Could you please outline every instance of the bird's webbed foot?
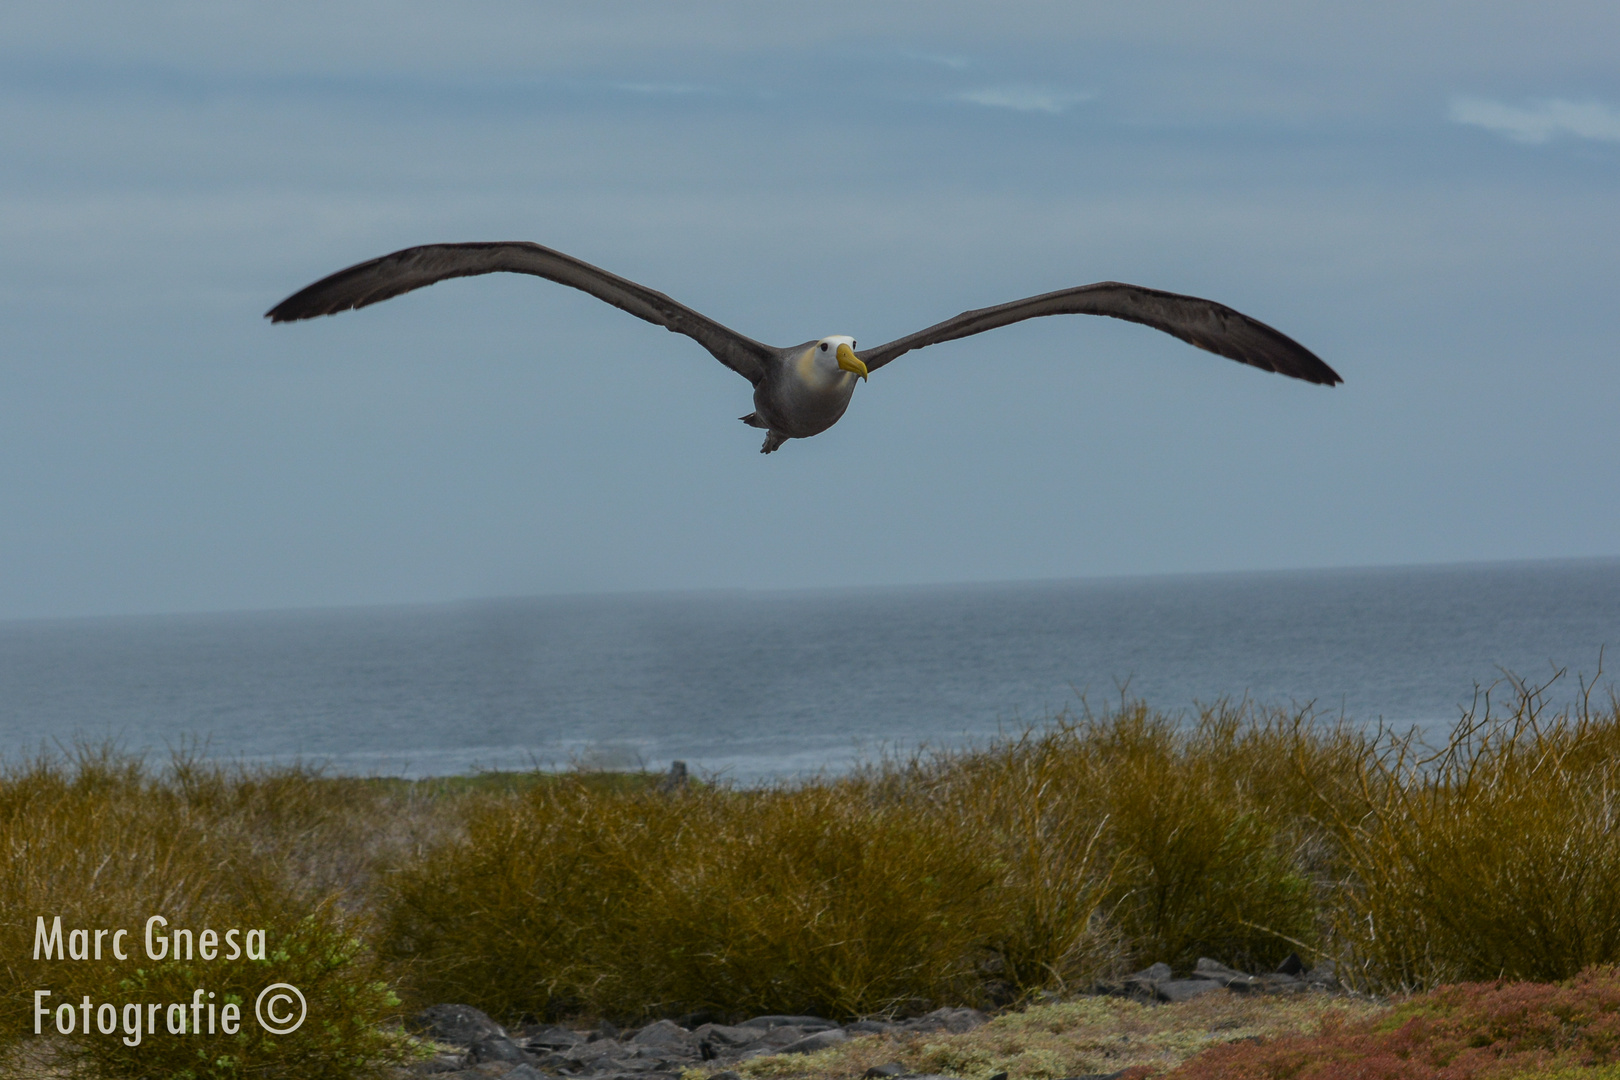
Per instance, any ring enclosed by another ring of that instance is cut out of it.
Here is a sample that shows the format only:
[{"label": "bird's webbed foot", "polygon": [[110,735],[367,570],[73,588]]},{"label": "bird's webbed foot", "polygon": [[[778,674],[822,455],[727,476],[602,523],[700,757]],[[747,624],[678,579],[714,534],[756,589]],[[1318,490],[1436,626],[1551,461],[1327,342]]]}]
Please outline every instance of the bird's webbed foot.
[{"label": "bird's webbed foot", "polygon": [[790,437],[771,429],[767,435],[761,447],[761,454],[770,454],[783,445]]}]

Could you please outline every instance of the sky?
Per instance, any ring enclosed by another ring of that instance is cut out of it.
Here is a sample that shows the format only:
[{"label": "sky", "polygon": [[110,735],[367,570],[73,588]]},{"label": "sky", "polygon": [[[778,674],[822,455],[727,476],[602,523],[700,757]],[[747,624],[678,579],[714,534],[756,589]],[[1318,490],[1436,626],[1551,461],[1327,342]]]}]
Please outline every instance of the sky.
[{"label": "sky", "polygon": [[[820,587],[1620,555],[1620,345],[1620,7],[1611,3],[825,3],[96,3],[65,2],[8,11],[0,77],[0,618],[352,605],[621,590]],[[271,327],[261,313],[295,289],[348,264],[421,242],[533,239],[659,289],[754,338],[783,345],[841,332],[870,347],[967,309],[1106,278],[1214,298],[1275,326],[1323,356],[1346,380],[1331,390],[1244,368],[1139,326],[1097,318],[1046,318],[907,355],[859,387],[847,416],[828,432],[761,456],[748,385],[694,344],[555,284],[511,274],[455,281],[335,318]]]}]

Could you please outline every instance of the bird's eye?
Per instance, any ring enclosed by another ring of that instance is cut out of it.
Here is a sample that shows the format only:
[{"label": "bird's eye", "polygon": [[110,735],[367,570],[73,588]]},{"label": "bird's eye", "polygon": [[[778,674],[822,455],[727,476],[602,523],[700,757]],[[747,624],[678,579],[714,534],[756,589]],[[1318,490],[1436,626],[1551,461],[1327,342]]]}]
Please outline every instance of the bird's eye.
[{"label": "bird's eye", "polygon": [[820,346],[821,351],[827,351],[828,347],[827,343],[823,342]]}]

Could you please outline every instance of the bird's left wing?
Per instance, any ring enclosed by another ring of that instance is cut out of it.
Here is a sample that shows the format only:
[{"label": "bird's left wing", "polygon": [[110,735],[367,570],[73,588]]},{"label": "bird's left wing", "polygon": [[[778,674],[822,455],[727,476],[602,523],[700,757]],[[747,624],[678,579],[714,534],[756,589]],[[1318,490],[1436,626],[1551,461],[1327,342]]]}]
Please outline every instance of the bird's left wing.
[{"label": "bird's left wing", "polygon": [[363,307],[448,278],[499,272],[526,273],[579,289],[639,318],[694,339],[727,366],[757,385],[763,376],[765,362],[777,351],[747,337],[658,292],[555,250],[530,242],[488,242],[427,245],[405,249],[337,272],[293,294],[265,314],[273,322],[288,322]]},{"label": "bird's left wing", "polygon": [[983,332],[1034,317],[1064,314],[1103,315],[1144,324],[1172,335],[1208,351],[1266,370],[1328,386],[1343,382],[1340,376],[1312,352],[1282,333],[1224,305],[1204,299],[1115,282],[1102,282],[1022,299],[994,307],[970,311],[884,345],[857,353],[870,372],[911,350]]}]

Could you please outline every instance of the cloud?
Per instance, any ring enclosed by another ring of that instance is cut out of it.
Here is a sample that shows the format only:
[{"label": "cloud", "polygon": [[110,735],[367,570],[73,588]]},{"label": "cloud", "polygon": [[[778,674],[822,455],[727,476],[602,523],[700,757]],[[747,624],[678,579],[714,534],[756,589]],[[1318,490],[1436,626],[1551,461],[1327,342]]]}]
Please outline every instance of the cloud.
[{"label": "cloud", "polygon": [[1564,135],[1593,140],[1620,141],[1620,111],[1597,101],[1579,102],[1557,99],[1544,99],[1523,108],[1479,98],[1459,96],[1451,100],[1450,118],[1455,122],[1484,128],[1519,142],[1539,144]]},{"label": "cloud", "polygon": [[954,100],[989,107],[1009,109],[1026,112],[1042,112],[1055,115],[1064,112],[1069,106],[1094,99],[1095,94],[1058,91],[1025,84],[1013,84],[983,88],[954,95]]}]

